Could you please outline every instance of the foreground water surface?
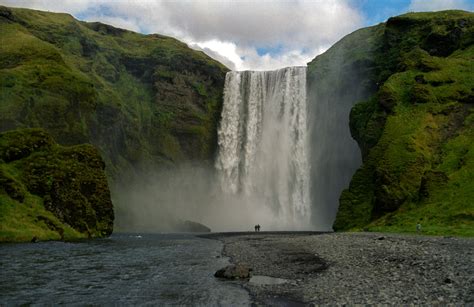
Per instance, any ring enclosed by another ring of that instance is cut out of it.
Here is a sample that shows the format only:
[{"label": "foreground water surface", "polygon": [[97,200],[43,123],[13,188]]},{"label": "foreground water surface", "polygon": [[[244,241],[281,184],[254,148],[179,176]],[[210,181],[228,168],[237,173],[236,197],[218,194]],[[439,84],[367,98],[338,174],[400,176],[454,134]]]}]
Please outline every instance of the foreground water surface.
[{"label": "foreground water surface", "polygon": [[220,241],[198,238],[192,235],[180,234],[116,234],[109,238],[75,243],[51,242],[0,245],[0,305],[9,304],[104,304],[109,303],[128,304],[143,304],[164,305],[169,304],[192,305],[246,305],[250,303],[248,293],[235,283],[218,280],[213,277],[214,272],[228,263],[227,259],[220,257],[222,246]]}]

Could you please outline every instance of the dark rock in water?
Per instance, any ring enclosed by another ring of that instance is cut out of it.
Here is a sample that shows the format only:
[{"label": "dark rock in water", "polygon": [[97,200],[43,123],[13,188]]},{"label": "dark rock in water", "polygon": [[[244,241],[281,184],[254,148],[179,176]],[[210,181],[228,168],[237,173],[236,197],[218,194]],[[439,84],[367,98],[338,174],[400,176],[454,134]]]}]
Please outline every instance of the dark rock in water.
[{"label": "dark rock in water", "polygon": [[215,277],[229,279],[246,279],[250,278],[250,273],[251,269],[244,264],[239,263],[241,264],[231,265],[227,266],[217,271],[214,275]]},{"label": "dark rock in water", "polygon": [[208,227],[200,223],[187,220],[185,221],[181,221],[178,226],[178,231],[181,232],[211,232],[211,229]]}]

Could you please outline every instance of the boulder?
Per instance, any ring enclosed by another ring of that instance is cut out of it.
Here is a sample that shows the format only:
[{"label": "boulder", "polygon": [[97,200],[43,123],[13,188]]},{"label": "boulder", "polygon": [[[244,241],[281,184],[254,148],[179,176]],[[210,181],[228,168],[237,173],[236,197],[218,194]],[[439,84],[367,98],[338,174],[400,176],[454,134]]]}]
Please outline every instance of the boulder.
[{"label": "boulder", "polygon": [[235,280],[236,279],[246,279],[250,278],[250,272],[251,270],[247,265],[243,264],[238,264],[234,265],[229,265],[217,271],[214,275],[215,277],[229,279]]}]

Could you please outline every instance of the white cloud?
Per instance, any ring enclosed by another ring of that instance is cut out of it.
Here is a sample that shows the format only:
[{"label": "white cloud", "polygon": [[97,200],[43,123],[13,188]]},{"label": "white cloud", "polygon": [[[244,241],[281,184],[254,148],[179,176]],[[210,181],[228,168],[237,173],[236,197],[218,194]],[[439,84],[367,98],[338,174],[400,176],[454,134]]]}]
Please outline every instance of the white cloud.
[{"label": "white cloud", "polygon": [[19,7],[35,9],[40,10],[45,10],[55,12],[65,12],[73,14],[78,13],[85,10],[89,7],[93,5],[99,1],[89,1],[61,0],[62,1],[54,0],[35,0],[31,1],[27,0],[2,0],[0,3],[3,5],[13,7]]},{"label": "white cloud", "polygon": [[409,11],[413,11],[417,12],[422,11],[437,11],[441,10],[454,9],[469,10],[473,8],[472,1],[469,5],[467,1],[461,0],[412,0],[409,7]]},{"label": "white cloud", "polygon": [[[241,69],[271,69],[294,65],[304,65],[321,52],[345,35],[362,26],[362,15],[351,6],[349,0],[333,0],[255,1],[246,0],[198,1],[187,0],[183,1],[123,0],[85,0],[81,1],[67,0],[0,0],[4,5],[28,7],[45,10],[67,12],[89,21],[99,21],[135,31],[141,30],[146,33],[158,33],[173,36],[221,60],[231,68]],[[262,50],[269,51],[265,55]]]},{"label": "white cloud", "polygon": [[87,21],[99,21],[106,24],[111,25],[118,28],[127,29],[136,32],[140,32],[141,30],[139,26],[140,25],[135,22],[135,20],[131,20],[123,17],[103,16],[97,15],[91,15],[87,17]]},{"label": "white cloud", "polygon": [[225,42],[214,39],[209,41],[199,42],[189,42],[188,45],[195,49],[202,50],[215,58],[218,57],[225,58],[225,61],[227,61],[227,66],[231,66],[228,68],[239,70],[243,69],[243,61],[237,52],[237,47],[235,43],[229,42]]}]

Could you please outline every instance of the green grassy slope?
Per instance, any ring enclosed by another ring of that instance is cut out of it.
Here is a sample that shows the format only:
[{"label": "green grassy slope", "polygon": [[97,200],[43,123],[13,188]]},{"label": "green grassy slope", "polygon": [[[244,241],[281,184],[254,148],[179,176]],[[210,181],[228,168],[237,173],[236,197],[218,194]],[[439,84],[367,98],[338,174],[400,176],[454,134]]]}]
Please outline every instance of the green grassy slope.
[{"label": "green grassy slope", "polygon": [[7,242],[30,241],[34,236],[39,240],[71,240],[83,238],[108,236],[112,233],[114,215],[107,181],[104,170],[105,165],[96,149],[91,145],[79,145],[68,147],[59,146],[54,141],[43,129],[21,129],[0,133],[0,242]]},{"label": "green grassy slope", "polygon": [[189,49],[186,45],[172,38],[159,35],[143,35],[101,24],[80,22],[69,15],[22,9],[0,7],[0,131],[28,127],[43,127],[61,144],[71,144],[90,143],[96,145],[104,156],[109,174],[115,180],[129,170],[145,170],[152,166],[171,164],[183,160],[204,160],[212,158],[216,144],[216,130],[221,108],[222,94],[226,68],[203,53]]},{"label": "green grassy slope", "polygon": [[351,113],[351,131],[362,149],[364,164],[353,177],[349,188],[341,194],[340,206],[334,226],[335,230],[362,229],[381,231],[414,232],[416,223],[421,223],[425,233],[440,234],[474,235],[474,133],[474,107],[474,14],[460,11],[445,11],[434,13],[411,13],[389,19],[387,23],[378,26],[382,34],[377,37],[372,54],[373,61],[369,66],[373,72],[368,79],[377,83],[377,89],[371,97],[355,105]]}]

